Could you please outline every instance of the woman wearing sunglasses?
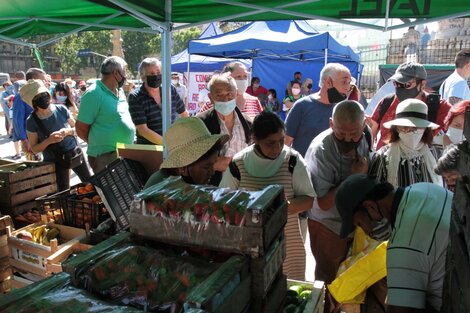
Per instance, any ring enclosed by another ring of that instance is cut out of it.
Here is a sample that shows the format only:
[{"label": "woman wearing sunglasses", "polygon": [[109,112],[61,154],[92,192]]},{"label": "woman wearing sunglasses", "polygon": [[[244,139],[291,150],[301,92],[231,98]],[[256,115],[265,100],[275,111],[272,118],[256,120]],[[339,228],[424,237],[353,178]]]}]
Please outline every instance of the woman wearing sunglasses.
[{"label": "woman wearing sunglasses", "polygon": [[372,159],[369,170],[369,174],[377,176],[380,181],[387,181],[395,187],[404,187],[419,182],[428,182],[435,183],[442,186],[442,178],[433,171],[436,164],[436,154],[434,148],[430,146],[433,139],[433,130],[440,126],[427,120],[428,110],[428,106],[420,100],[416,99],[408,99],[399,103],[396,110],[395,119],[384,123],[384,127],[390,130],[390,136],[387,145],[383,146],[375,155]]}]

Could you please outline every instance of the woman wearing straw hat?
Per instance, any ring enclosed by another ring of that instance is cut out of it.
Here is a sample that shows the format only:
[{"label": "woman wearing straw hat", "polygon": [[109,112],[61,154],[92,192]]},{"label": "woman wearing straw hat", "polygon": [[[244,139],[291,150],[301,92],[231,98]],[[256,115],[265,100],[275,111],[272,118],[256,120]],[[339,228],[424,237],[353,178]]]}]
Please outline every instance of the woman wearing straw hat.
[{"label": "woman wearing straw hat", "polygon": [[83,182],[88,181],[90,177],[90,173],[85,160],[75,136],[75,121],[66,107],[62,105],[56,105],[51,103],[52,98],[48,88],[44,85],[43,81],[30,79],[20,90],[20,96],[27,104],[33,107],[33,111],[26,121],[26,126],[27,136],[33,152],[36,153],[42,152],[44,161],[49,162],[54,162],[56,166],[56,173],[57,183],[59,190],[64,190],[70,188],[70,167],[65,167],[59,158],[68,153],[72,153],[79,156],[79,165],[72,168],[77,175]]},{"label": "woman wearing straw hat", "polygon": [[384,127],[390,128],[390,136],[388,145],[382,147],[373,158],[369,170],[369,174],[377,176],[380,181],[387,181],[395,187],[404,187],[419,182],[430,182],[442,186],[442,178],[433,171],[436,164],[436,154],[433,147],[430,148],[433,138],[433,130],[438,128],[438,125],[427,120],[428,108],[426,104],[420,100],[416,99],[407,99],[398,104],[394,120],[384,123]]},{"label": "woman wearing straw hat", "polygon": [[212,135],[204,124],[199,118],[194,117],[190,117],[176,120],[168,129],[164,135],[163,140],[168,152],[168,156],[162,163],[159,171],[153,174],[149,179],[144,187],[146,188],[162,181],[170,176],[181,176],[185,182],[198,185],[207,184],[214,173],[214,165],[216,162],[220,151],[224,144],[229,140],[229,136],[225,134],[218,134]]}]

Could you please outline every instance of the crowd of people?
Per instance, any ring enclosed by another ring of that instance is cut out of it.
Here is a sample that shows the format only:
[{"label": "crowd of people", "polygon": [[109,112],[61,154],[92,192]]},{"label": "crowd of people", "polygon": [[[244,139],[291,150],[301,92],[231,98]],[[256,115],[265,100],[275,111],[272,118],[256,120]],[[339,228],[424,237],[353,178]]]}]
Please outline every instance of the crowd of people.
[{"label": "crowd of people", "polygon": [[[17,80],[17,93],[6,83],[5,92],[13,94],[12,140],[20,141],[24,153],[32,160],[41,151],[45,160],[56,163],[60,189],[67,188],[70,168],[85,182],[90,177],[87,161],[95,174],[117,158],[116,143],[164,144],[169,154],[157,172],[147,181],[146,188],[176,174],[190,184],[208,184],[235,189],[257,190],[271,184],[283,185],[288,205],[288,219],[286,227],[287,256],[283,268],[289,279],[305,280],[305,238],[310,235],[311,250],[316,261],[315,278],[329,284],[335,279],[340,263],[346,258],[355,227],[359,226],[371,237],[379,241],[388,240],[387,265],[388,305],[391,312],[411,312],[411,308],[439,311],[442,303],[442,290],[452,194],[459,177],[457,165],[458,149],[455,145],[463,140],[464,111],[470,106],[470,98],[457,79],[446,79],[442,99],[426,90],[427,73],[423,65],[412,61],[400,65],[392,77],[396,92],[381,100],[371,116],[366,116],[359,101],[359,92],[347,67],[337,63],[326,64],[321,71],[317,92],[310,78],[303,81],[300,72],[294,73],[294,79],[288,82],[284,102],[279,101],[275,90],[260,86],[260,77],[253,77],[249,85],[247,68],[239,62],[231,62],[208,80],[205,94],[200,97],[201,110],[194,118],[189,116],[177,73],[172,74],[171,98],[168,104],[162,102],[162,74],[160,61],[155,58],[145,58],[138,67],[142,85],[125,95],[122,88],[126,80],[127,64],[121,57],[111,56],[104,60],[100,69],[102,78],[87,88],[80,82],[80,92],[68,81],[52,86],[47,74],[39,69],[28,69],[24,80]],[[465,79],[470,75],[470,50],[463,50],[456,56],[456,74]],[[162,104],[171,110],[171,125],[165,133],[162,129]],[[86,160],[77,146],[77,136],[88,144]],[[331,312],[338,304],[328,296],[324,312]]]}]

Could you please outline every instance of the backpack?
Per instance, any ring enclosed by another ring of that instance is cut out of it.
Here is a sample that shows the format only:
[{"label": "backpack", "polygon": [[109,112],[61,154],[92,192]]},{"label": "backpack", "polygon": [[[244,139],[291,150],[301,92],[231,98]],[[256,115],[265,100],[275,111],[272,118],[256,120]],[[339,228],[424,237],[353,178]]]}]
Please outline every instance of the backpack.
[{"label": "backpack", "polygon": [[[234,178],[235,178],[240,181],[241,179],[241,175],[238,167],[234,161],[231,161],[229,165],[230,172]],[[291,154],[288,161],[288,170],[292,175],[297,162],[297,155]]]},{"label": "backpack", "polygon": [[[432,122],[436,123],[438,110],[440,105],[440,95],[438,94],[432,93],[427,95],[426,99],[426,103],[428,107],[428,120]],[[379,126],[382,119],[391,105],[395,97],[395,94],[389,94],[383,98],[382,103],[379,109],[379,118],[377,122]]]}]

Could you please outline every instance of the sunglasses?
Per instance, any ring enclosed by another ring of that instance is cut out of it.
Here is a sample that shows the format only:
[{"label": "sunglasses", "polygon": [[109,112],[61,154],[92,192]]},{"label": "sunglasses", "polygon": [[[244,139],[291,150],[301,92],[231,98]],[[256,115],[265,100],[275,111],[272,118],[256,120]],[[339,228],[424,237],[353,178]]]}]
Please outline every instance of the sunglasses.
[{"label": "sunglasses", "polygon": [[[396,81],[394,81],[394,83],[395,87],[399,88],[403,88],[407,89],[411,88],[412,84],[413,86],[413,81],[411,81],[407,83],[400,83]],[[416,79],[416,86],[420,84],[421,84],[422,80],[420,80]]]}]

